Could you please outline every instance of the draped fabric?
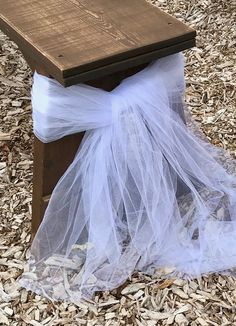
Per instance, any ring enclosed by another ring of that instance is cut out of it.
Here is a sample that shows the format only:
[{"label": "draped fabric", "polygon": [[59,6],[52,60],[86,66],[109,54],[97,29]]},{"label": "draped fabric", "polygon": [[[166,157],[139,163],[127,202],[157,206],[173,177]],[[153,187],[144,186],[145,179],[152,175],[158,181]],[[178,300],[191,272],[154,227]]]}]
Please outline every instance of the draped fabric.
[{"label": "draped fabric", "polygon": [[32,90],[32,98],[34,133],[43,142],[50,142],[70,134],[86,131],[83,141],[73,161],[54,189],[43,220],[31,245],[25,270],[18,280],[21,286],[54,300],[65,300],[76,302],[82,299],[92,299],[95,291],[114,289],[123,283],[135,270],[148,274],[160,273],[163,278],[178,277],[190,279],[214,272],[231,275],[235,275],[236,259],[236,163],[224,150],[213,146],[203,136],[193,122],[189,114],[183,115],[185,86],[184,77],[184,58],[182,52],[153,62],[141,71],[122,81],[120,85],[110,92],[86,85],[80,84],[65,88],[56,81],[35,73]]}]

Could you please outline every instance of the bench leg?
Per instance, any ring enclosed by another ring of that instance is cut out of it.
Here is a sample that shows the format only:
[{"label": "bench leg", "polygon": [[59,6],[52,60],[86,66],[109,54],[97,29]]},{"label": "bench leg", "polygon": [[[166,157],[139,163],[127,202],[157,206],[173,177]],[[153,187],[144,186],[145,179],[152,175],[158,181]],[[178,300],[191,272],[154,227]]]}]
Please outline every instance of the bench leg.
[{"label": "bench leg", "polygon": [[71,135],[57,141],[45,144],[40,141],[35,137],[34,142],[34,159],[33,182],[33,196],[32,219],[32,235],[31,239],[32,241],[41,222],[51,194],[60,177],[62,176],[73,160],[76,153],[82,140],[84,133],[80,133]]},{"label": "bench leg", "polygon": [[[32,241],[43,219],[44,213],[49,201],[52,192],[60,178],[64,173],[72,162],[82,140],[84,133],[80,133],[78,134],[70,135],[60,140],[45,144],[40,141],[35,137],[34,142],[34,160],[33,183],[32,227],[31,240]],[[147,64],[132,68],[95,80],[86,83],[92,86],[101,88],[110,91],[120,83],[125,78],[143,69]],[[26,55],[24,55],[33,73],[36,70],[41,74],[45,76],[50,77],[43,67],[39,67],[36,62]],[[184,189],[181,180],[178,180],[177,194],[180,195],[187,192],[188,189]],[[183,107],[177,107],[173,109],[177,111],[184,121]]]},{"label": "bench leg", "polygon": [[[82,140],[84,133],[80,133],[78,134],[70,135],[60,140],[45,144],[40,141],[35,137],[34,142],[34,159],[33,182],[33,192],[32,215],[32,222],[31,241],[32,241],[41,223],[52,192],[60,178],[72,162]],[[89,85],[110,91],[115,87],[126,77],[144,68],[147,64],[133,68],[95,80],[88,82]],[[37,69],[37,72],[45,76],[50,77],[44,69],[43,67],[38,67],[36,62],[34,61],[26,55],[24,55],[25,58],[33,72]]]}]

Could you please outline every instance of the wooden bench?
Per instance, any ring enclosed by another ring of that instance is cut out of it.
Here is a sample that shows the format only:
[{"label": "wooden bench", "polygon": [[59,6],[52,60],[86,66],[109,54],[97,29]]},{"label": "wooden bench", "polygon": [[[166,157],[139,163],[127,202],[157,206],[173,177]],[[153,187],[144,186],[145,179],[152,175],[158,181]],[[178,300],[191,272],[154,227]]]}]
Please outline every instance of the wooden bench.
[{"label": "wooden bench", "polygon": [[[179,21],[143,0],[37,0],[0,0],[0,29],[16,42],[32,69],[57,80],[66,87],[78,83],[83,82],[109,91],[118,85],[121,80],[145,67],[152,60],[187,49],[195,45],[195,31]],[[62,139],[45,145],[35,137],[34,150],[33,210],[32,223],[32,240],[42,220],[44,212],[51,194],[57,182],[72,161],[84,134],[80,133],[66,137]]]}]

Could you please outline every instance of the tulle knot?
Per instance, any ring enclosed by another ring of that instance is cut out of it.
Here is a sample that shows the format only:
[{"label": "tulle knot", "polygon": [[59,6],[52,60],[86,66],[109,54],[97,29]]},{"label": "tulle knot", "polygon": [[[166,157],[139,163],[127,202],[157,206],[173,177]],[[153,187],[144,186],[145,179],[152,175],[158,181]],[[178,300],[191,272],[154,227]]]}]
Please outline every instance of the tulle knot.
[{"label": "tulle knot", "polygon": [[113,94],[111,104],[112,102],[112,119],[113,121],[117,121],[119,118],[122,112],[123,112],[127,110],[129,105],[128,102],[125,97],[122,96],[117,94]]}]

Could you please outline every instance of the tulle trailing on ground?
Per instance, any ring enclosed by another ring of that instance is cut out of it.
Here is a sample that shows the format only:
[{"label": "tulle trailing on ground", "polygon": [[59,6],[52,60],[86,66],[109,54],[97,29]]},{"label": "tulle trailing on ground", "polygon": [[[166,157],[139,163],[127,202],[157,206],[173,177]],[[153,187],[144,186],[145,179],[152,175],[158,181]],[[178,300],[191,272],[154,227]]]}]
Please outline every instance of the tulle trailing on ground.
[{"label": "tulle trailing on ground", "polygon": [[83,299],[92,299],[95,291],[114,289],[123,283],[136,270],[147,274],[160,273],[165,269],[164,278],[177,277],[190,279],[215,272],[236,276],[236,162],[222,149],[215,147],[208,142],[194,123],[186,109],[183,100],[185,90],[183,54],[179,53],[153,62],[143,70],[123,81],[120,85],[110,92],[82,84],[64,88],[56,81],[35,73],[32,94],[34,133],[42,142],[50,142],[69,134],[86,131],[85,136],[73,162],[59,181],[53,192],[43,220],[31,245],[25,270],[18,280],[21,286],[54,300],[65,300],[77,302]]}]

